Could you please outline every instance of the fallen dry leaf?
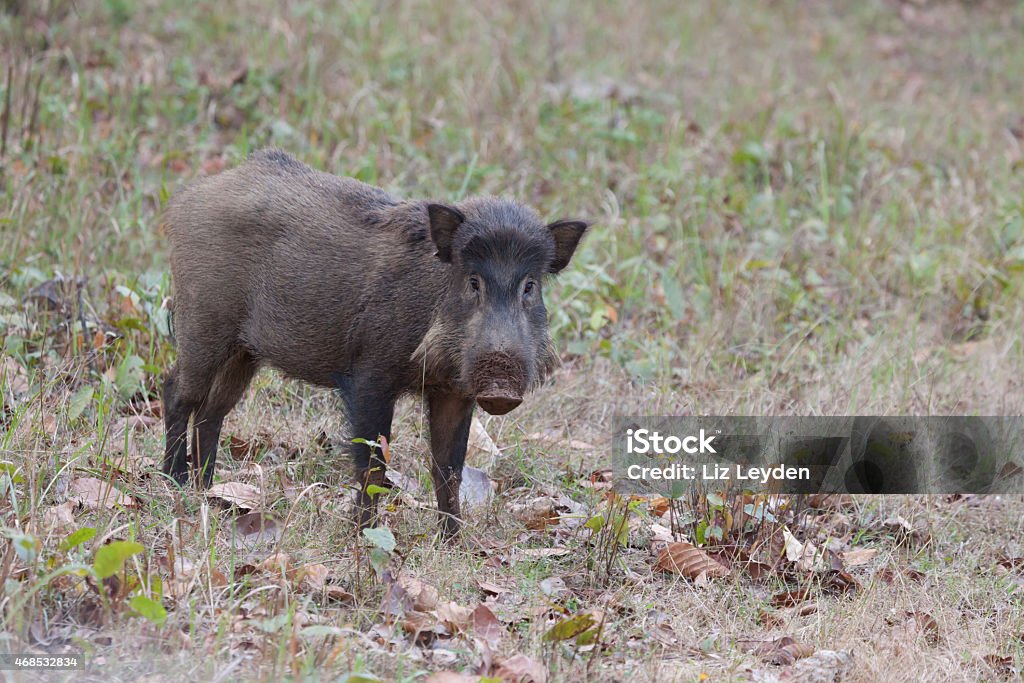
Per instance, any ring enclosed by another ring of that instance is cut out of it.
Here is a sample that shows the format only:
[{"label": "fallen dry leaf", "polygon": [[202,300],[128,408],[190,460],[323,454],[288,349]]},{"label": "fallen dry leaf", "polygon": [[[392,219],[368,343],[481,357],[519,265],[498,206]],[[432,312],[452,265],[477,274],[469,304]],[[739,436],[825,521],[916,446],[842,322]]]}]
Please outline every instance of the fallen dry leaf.
[{"label": "fallen dry leaf", "polygon": [[226,482],[211,486],[206,493],[207,498],[220,500],[243,509],[252,510],[260,507],[261,493],[257,487],[239,482]]},{"label": "fallen dry leaf", "polygon": [[467,459],[470,459],[483,470],[491,469],[500,455],[500,451],[478,418],[474,416],[472,420],[467,450]]},{"label": "fallen dry leaf", "polygon": [[927,536],[926,532],[916,527],[910,522],[902,516],[896,515],[888,518],[882,522],[882,527],[887,531],[892,534],[897,544],[910,543],[919,544],[926,540]]},{"label": "fallen dry leaf", "polygon": [[779,628],[785,625],[785,620],[782,615],[775,611],[772,611],[761,609],[758,614],[758,622],[768,631]]},{"label": "fallen dry leaf", "polygon": [[29,391],[30,385],[27,373],[24,368],[11,357],[5,357],[2,366],[0,366],[0,378],[3,382],[2,386],[16,398],[19,398]]},{"label": "fallen dry leaf", "polygon": [[751,672],[751,680],[757,683],[781,683],[785,681],[790,683],[798,681],[804,683],[830,683],[844,680],[844,674],[851,666],[853,662],[852,652],[842,651],[819,650],[809,657],[800,660],[779,672],[772,670],[759,670]]},{"label": "fallen dry leaf", "polygon": [[656,496],[648,500],[648,506],[650,510],[655,516],[662,517],[670,511],[671,507],[671,501],[667,498],[663,496]]},{"label": "fallen dry leaf", "polygon": [[133,497],[121,491],[109,482],[93,477],[86,476],[73,479],[70,486],[71,492],[70,497],[77,500],[84,506],[90,509],[112,509],[116,507],[134,508],[138,506],[138,501]]},{"label": "fallen dry leaf", "polygon": [[393,487],[411,494],[418,494],[422,492],[422,487],[416,479],[406,475],[392,467],[385,470],[385,478]]},{"label": "fallen dry leaf", "polygon": [[[258,454],[266,452],[274,452],[280,455],[284,460],[290,460],[298,456],[302,452],[299,447],[281,440],[278,436],[268,431],[261,430],[247,438],[236,435],[230,435],[228,443],[228,450],[233,459],[245,462],[251,462]],[[329,441],[326,436],[322,434],[323,440],[318,440],[325,448],[329,448]]]},{"label": "fallen dry leaf", "polygon": [[210,582],[213,587],[223,587],[229,584],[229,582],[225,574],[216,568],[210,568]]},{"label": "fallen dry leaf", "polygon": [[460,502],[464,505],[485,505],[492,499],[494,492],[491,480],[484,471],[466,465],[463,469],[463,477],[460,489]]},{"label": "fallen dry leaf", "polygon": [[75,526],[75,519],[73,514],[75,506],[74,502],[68,501],[63,504],[49,507],[45,511],[43,517],[43,528],[50,532],[60,531]]},{"label": "fallen dry leaf", "polygon": [[652,544],[671,543],[675,541],[675,537],[670,528],[657,523],[652,523],[650,526]]},{"label": "fallen dry leaf", "polygon": [[657,642],[666,647],[674,647],[679,641],[679,637],[670,624],[663,622],[658,624],[648,631],[648,632]]},{"label": "fallen dry leaf", "polygon": [[913,642],[920,634],[928,644],[934,646],[943,640],[938,623],[929,613],[909,610],[904,613],[902,620],[888,620],[897,626],[897,634],[909,641]]},{"label": "fallen dry leaf", "polygon": [[233,576],[236,581],[241,579],[242,577],[250,575],[258,571],[258,568],[253,563],[243,563],[236,566],[233,573]]},{"label": "fallen dry leaf", "polygon": [[198,570],[197,566],[185,557],[176,556],[172,565],[168,557],[166,555],[158,557],[158,563],[167,570],[170,576],[169,580],[164,583],[164,588],[168,595],[174,598],[179,599],[189,594],[195,582]]},{"label": "fallen dry leaf", "polygon": [[539,583],[539,587],[545,595],[554,600],[560,600],[571,595],[571,591],[568,588],[565,581],[562,577],[555,576],[545,578]]},{"label": "fallen dry leaf", "polygon": [[829,562],[813,543],[809,541],[802,543],[787,529],[783,528],[783,536],[785,540],[785,551],[787,560],[794,563],[802,571],[821,571],[829,568]]},{"label": "fallen dry leaf", "polygon": [[542,530],[550,526],[557,525],[561,517],[555,509],[555,501],[547,496],[541,496],[532,500],[518,503],[510,507],[510,513],[528,529],[533,530]]},{"label": "fallen dry leaf", "polygon": [[770,601],[771,605],[777,607],[792,607],[797,605],[810,599],[814,594],[813,590],[809,587],[781,592],[773,596]]},{"label": "fallen dry leaf", "polygon": [[276,553],[271,555],[258,564],[256,568],[272,574],[283,575],[290,581],[294,581],[298,576],[300,570],[292,565],[290,558],[286,553]]},{"label": "fallen dry leaf", "polygon": [[496,596],[511,592],[510,588],[491,582],[480,580],[476,580],[477,585],[485,595],[492,595]]},{"label": "fallen dry leaf", "polygon": [[798,662],[789,669],[792,674],[791,681],[839,681],[843,679],[843,675],[853,662],[853,655],[851,651],[818,650],[809,657]]},{"label": "fallen dry leaf", "polygon": [[496,569],[500,569],[510,564],[509,556],[505,555],[490,555],[483,564],[482,566]]},{"label": "fallen dry leaf", "polygon": [[656,570],[669,573],[677,573],[692,579],[696,579],[700,577],[711,578],[720,578],[728,575],[728,570],[702,550],[684,541],[669,544],[659,552],[655,566]]},{"label": "fallen dry leaf", "polygon": [[599,612],[582,612],[559,621],[545,633],[544,640],[551,641],[561,641],[576,638],[599,624],[603,616]]},{"label": "fallen dry leaf", "polygon": [[547,683],[547,669],[535,660],[523,654],[518,654],[510,658],[497,661],[493,674],[508,683]]},{"label": "fallen dry leaf", "polygon": [[256,451],[257,443],[251,440],[247,440],[235,435],[230,435],[228,445],[228,451],[234,460],[244,460],[250,457]]},{"label": "fallen dry leaf", "polygon": [[529,558],[546,558],[562,556],[569,554],[569,549],[565,548],[527,548],[521,550],[522,555]]},{"label": "fallen dry leaf", "polygon": [[327,599],[342,602],[350,602],[355,599],[353,595],[340,586],[330,583],[330,572],[327,567],[322,564],[305,564],[299,572],[302,578],[299,585],[309,591],[323,595]]},{"label": "fallen dry leaf", "polygon": [[752,560],[748,560],[739,565],[745,569],[750,577],[756,581],[768,578],[774,574],[774,568],[770,565]]},{"label": "fallen dry leaf", "polygon": [[784,526],[780,524],[764,524],[761,528],[755,540],[748,553],[748,561],[762,565],[765,570],[769,572],[780,570],[785,559],[785,548],[786,542],[783,532]]},{"label": "fallen dry leaf", "polygon": [[577,483],[582,486],[588,488],[592,488],[596,490],[607,490],[613,488],[614,478],[614,472],[610,467],[592,472],[589,478],[581,480]]},{"label": "fallen dry leaf", "polygon": [[479,604],[472,612],[470,616],[474,636],[483,640],[490,644],[492,648],[498,645],[505,633],[505,629],[491,610],[483,604]]},{"label": "fallen dry leaf", "polygon": [[1015,676],[1019,678],[1021,671],[1014,667],[1014,658],[1008,655],[1001,657],[995,654],[988,654],[981,659],[996,672],[1000,676],[1008,679]]},{"label": "fallen dry leaf", "polygon": [[840,554],[843,562],[846,567],[851,567],[864,565],[870,563],[878,553],[878,549],[870,548],[861,548],[844,552]]},{"label": "fallen dry leaf", "polygon": [[438,635],[450,635],[450,631],[438,621],[437,617],[432,613],[426,613],[415,610],[410,610],[405,613],[401,620],[402,629],[413,636],[413,641],[419,644],[424,645],[432,641]]},{"label": "fallen dry leaf", "polygon": [[439,596],[436,588],[409,575],[404,573],[399,575],[397,582],[411,599],[413,609],[425,612],[437,609],[439,602]]},{"label": "fallen dry leaf", "polygon": [[860,586],[859,582],[850,574],[844,570],[830,570],[821,578],[820,585],[822,589],[834,594],[843,593],[854,590],[858,590]]},{"label": "fallen dry leaf", "polygon": [[426,678],[424,683],[476,683],[480,680],[480,676],[447,671],[433,673]]},{"label": "fallen dry leaf", "polygon": [[321,590],[325,587],[329,575],[329,571],[325,565],[316,563],[302,566],[300,572],[300,585],[317,592]]},{"label": "fallen dry leaf", "polygon": [[912,567],[905,567],[901,569],[886,566],[878,569],[874,572],[874,576],[888,584],[893,584],[896,580],[902,576],[912,581],[922,581],[925,577],[924,573]]},{"label": "fallen dry leaf", "polygon": [[272,514],[265,512],[248,512],[236,517],[233,522],[234,532],[249,542],[277,541],[281,533],[278,521]]},{"label": "fallen dry leaf", "polygon": [[561,430],[550,428],[542,431],[532,432],[525,437],[525,441],[535,442],[539,445],[549,446],[559,443],[563,438],[563,434]]},{"label": "fallen dry leaf", "polygon": [[405,614],[413,610],[413,599],[401,585],[396,581],[392,581],[389,585],[383,599],[381,607],[381,612],[388,617],[404,617]]},{"label": "fallen dry leaf", "polygon": [[755,651],[765,662],[776,665],[787,666],[792,664],[796,661],[811,656],[814,652],[814,647],[807,644],[799,643],[789,636],[785,636],[776,640],[764,643]]},{"label": "fallen dry leaf", "polygon": [[996,562],[996,566],[1008,571],[1015,570],[1024,570],[1024,556],[1017,554],[1011,554],[1004,552],[1000,556]]},{"label": "fallen dry leaf", "polygon": [[472,610],[464,606],[459,605],[454,602],[446,602],[438,605],[435,611],[438,619],[450,629],[453,633],[457,631],[465,631],[471,623]]}]

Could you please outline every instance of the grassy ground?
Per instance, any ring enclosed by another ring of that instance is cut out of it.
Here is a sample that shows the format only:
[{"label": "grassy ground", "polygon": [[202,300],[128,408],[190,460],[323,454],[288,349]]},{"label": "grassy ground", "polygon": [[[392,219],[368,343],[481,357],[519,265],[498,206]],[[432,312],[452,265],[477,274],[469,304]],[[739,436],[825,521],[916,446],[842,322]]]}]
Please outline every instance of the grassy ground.
[{"label": "grassy ground", "polygon": [[[813,649],[854,653],[841,680],[998,680],[1024,668],[1021,498],[880,498],[825,502],[807,512],[780,503],[772,533],[725,524],[724,537],[751,546],[782,529],[844,556],[855,585],[789,560],[756,579],[740,566],[711,581],[654,571],[665,538],[653,504],[624,509],[590,475],[608,464],[608,427],[614,414],[1023,414],[1024,161],[1023,8],[1015,2],[841,2],[449,3],[178,2],[139,0],[19,2],[0,3],[0,339],[3,554],[0,558],[3,634],[11,651],[85,650],[91,679],[174,680],[364,676],[413,681],[435,671],[555,680],[766,680],[784,670],[756,647],[784,634]],[[464,544],[437,545],[420,406],[402,404],[390,457],[406,486],[386,495],[386,522],[398,544],[357,537],[351,528],[334,398],[265,371],[225,426],[235,458],[223,456],[217,482],[248,484],[250,517],[195,492],[180,492],[151,470],[160,457],[159,376],[174,356],[167,332],[168,277],[158,211],[179,182],[228,166],[266,144],[283,147],[311,164],[410,196],[514,195],[551,216],[588,216],[596,226],[548,301],[564,362],[555,380],[509,416],[484,421],[501,454],[470,456],[496,483],[497,497],[471,510]],[[578,641],[551,627],[588,613],[596,623]],[[704,501],[682,512],[722,523],[726,507]],[[779,594],[809,588],[790,608]],[[868,563],[841,553],[877,549]]]}]

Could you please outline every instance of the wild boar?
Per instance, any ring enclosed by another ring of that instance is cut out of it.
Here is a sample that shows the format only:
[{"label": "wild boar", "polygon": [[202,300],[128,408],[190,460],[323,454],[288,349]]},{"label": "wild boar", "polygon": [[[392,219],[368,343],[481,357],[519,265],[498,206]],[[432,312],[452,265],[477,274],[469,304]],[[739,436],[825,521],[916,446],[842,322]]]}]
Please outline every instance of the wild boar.
[{"label": "wild boar", "polygon": [[[287,376],[339,391],[352,436],[375,442],[382,435],[390,440],[395,401],[404,394],[421,394],[429,415],[432,476],[445,534],[459,530],[459,490],[474,405],[499,416],[521,404],[524,394],[547,375],[557,360],[549,335],[542,290],[546,276],[565,269],[588,225],[580,220],[559,220],[545,225],[535,211],[512,200],[484,197],[449,204],[398,198],[359,181],[316,171],[278,150],[255,152],[239,167],[186,185],[170,200],[163,220],[170,247],[177,361],[166,375],[163,391],[166,443],[163,471],[182,484],[192,475],[199,487],[211,484],[222,423],[262,364],[276,367]],[[358,502],[360,525],[375,522],[374,498],[366,487],[384,483],[385,464],[376,448],[355,441],[350,447],[362,487]],[[192,419],[191,458],[186,443]]]}]

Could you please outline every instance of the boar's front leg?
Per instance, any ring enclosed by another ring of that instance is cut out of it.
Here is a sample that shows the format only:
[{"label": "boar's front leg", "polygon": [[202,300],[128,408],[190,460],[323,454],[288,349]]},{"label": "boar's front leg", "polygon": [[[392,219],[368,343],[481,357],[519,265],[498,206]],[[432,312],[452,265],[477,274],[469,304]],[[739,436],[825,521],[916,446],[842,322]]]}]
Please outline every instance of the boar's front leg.
[{"label": "boar's front leg", "polygon": [[360,529],[376,525],[377,495],[371,494],[367,488],[371,486],[381,486],[385,484],[386,463],[383,458],[380,447],[374,444],[381,435],[390,442],[394,405],[394,398],[355,391],[347,394],[343,389],[343,395],[352,430],[352,437],[364,440],[369,443],[355,442],[351,443],[351,451],[355,461],[357,484],[360,488],[357,503],[357,518]]},{"label": "boar's front leg", "polygon": [[474,404],[473,400],[451,394],[433,394],[428,397],[428,401],[432,463],[431,470],[444,537],[449,538],[456,534],[461,526],[459,493]]},{"label": "boar's front leg", "polygon": [[188,424],[195,406],[183,398],[179,389],[177,380],[178,368],[174,366],[166,375],[163,393],[163,404],[166,444],[162,471],[171,477],[180,485],[188,484],[189,470],[187,436]]}]

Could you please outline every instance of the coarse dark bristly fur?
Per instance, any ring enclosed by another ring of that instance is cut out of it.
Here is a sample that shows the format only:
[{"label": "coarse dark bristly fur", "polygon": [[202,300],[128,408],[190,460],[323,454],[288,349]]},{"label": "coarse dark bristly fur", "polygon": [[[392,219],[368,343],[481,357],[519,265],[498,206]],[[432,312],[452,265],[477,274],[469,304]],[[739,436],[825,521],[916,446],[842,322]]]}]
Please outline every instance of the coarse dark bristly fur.
[{"label": "coarse dark bristly fur", "polygon": [[[395,402],[403,393],[422,393],[429,413],[433,481],[446,535],[458,531],[459,489],[474,404],[500,415],[519,405],[525,392],[546,376],[556,362],[542,296],[543,277],[565,268],[587,227],[582,221],[559,221],[545,225],[534,211],[514,201],[489,197],[470,199],[454,204],[399,200],[379,188],[312,169],[279,150],[253,153],[242,165],[183,187],[169,202],[164,221],[171,248],[177,359],[164,384],[166,444],[164,471],[183,484],[191,472],[200,486],[211,484],[223,418],[240,399],[258,367],[267,363],[289,376],[340,391],[352,435],[374,443],[381,434],[389,440]],[[359,501],[361,525],[374,522],[374,499],[366,487],[384,482],[384,464],[377,451],[363,443],[351,444],[362,489]],[[192,419],[191,459],[186,441]]]}]

